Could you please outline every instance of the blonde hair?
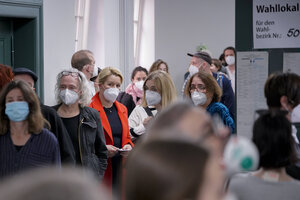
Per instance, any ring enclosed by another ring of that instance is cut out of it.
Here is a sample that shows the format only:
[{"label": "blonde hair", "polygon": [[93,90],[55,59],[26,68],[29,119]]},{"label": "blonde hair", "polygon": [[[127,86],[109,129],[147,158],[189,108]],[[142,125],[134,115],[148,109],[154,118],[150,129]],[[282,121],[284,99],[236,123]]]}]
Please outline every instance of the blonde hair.
[{"label": "blonde hair", "polygon": [[202,71],[193,75],[188,81],[185,88],[184,93],[187,97],[191,98],[191,95],[190,90],[192,81],[194,77],[196,77],[200,78],[205,85],[207,93],[212,94],[212,102],[219,102],[221,98],[222,94],[222,91],[220,87],[215,79],[211,74]]},{"label": "blonde hair", "polygon": [[45,124],[49,126],[49,121],[45,120],[41,112],[39,99],[35,93],[27,83],[21,80],[16,80],[7,84],[5,88],[3,90],[0,97],[0,135],[2,135],[6,133],[10,130],[9,123],[9,119],[5,113],[6,103],[6,97],[8,93],[14,89],[20,89],[23,95],[24,99],[24,101],[28,103],[29,111],[28,118],[27,116],[28,126],[28,132],[30,133],[39,134],[42,130]]},{"label": "blonde hair", "polygon": [[159,70],[158,70],[149,74],[144,83],[144,92],[143,99],[141,105],[144,107],[148,106],[145,98],[146,94],[145,96],[146,89],[145,91],[145,86],[148,80],[153,80],[155,85],[161,96],[161,102],[162,108],[173,102],[177,99],[177,94],[176,89],[172,80],[172,79],[169,74],[163,71]]},{"label": "blonde hair", "polygon": [[107,79],[109,76],[114,75],[120,77],[121,81],[122,84],[123,80],[123,77],[121,73],[117,68],[111,67],[107,67],[103,69],[102,69],[98,76],[98,83],[99,83],[103,84]]}]

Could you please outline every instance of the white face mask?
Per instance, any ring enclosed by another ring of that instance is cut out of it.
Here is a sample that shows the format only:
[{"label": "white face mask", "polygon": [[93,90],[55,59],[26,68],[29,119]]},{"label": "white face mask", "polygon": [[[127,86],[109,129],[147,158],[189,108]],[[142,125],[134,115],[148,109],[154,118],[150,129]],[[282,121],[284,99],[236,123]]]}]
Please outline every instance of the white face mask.
[{"label": "white face mask", "polygon": [[196,106],[200,105],[204,105],[206,103],[207,99],[206,95],[204,93],[200,92],[194,91],[191,96],[193,102]]},{"label": "white face mask", "polygon": [[145,96],[146,100],[148,106],[153,106],[158,105],[161,101],[161,95],[158,93],[150,90],[146,90]]},{"label": "white face mask", "polygon": [[191,76],[199,72],[199,70],[196,66],[192,65],[190,65],[189,68],[189,72]]},{"label": "white face mask", "polygon": [[93,77],[94,77],[98,75],[98,66],[97,68],[94,64],[94,70],[92,76]]},{"label": "white face mask", "polygon": [[119,94],[119,89],[117,88],[108,88],[107,90],[106,88],[103,94],[106,100],[110,101],[111,102],[115,102],[116,99]]},{"label": "white face mask", "polygon": [[225,59],[225,60],[228,65],[232,65],[235,64],[235,57],[233,56],[227,56]]},{"label": "white face mask", "polygon": [[73,104],[79,99],[79,95],[75,92],[71,90],[67,89],[63,90],[61,90],[59,94],[60,99],[62,100],[64,104],[68,105],[72,105]]},{"label": "white face mask", "polygon": [[139,90],[143,90],[144,81],[142,80],[137,82],[136,81],[135,85]]},{"label": "white face mask", "polygon": [[253,142],[247,138],[239,136],[237,137],[231,137],[231,138],[227,144],[226,144],[224,152],[224,162],[226,166],[227,175],[230,176],[236,173],[255,170],[257,169],[259,162],[259,154],[257,148]]}]

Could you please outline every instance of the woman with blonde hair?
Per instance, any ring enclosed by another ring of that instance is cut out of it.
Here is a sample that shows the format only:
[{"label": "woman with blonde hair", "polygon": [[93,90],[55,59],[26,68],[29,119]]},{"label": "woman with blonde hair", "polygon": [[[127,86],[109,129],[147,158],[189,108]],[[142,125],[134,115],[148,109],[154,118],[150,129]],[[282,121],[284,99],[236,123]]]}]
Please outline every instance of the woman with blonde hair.
[{"label": "woman with blonde hair", "polygon": [[144,134],[146,130],[146,127],[151,119],[155,116],[157,112],[158,112],[168,105],[173,102],[177,99],[177,95],[175,87],[173,82],[169,74],[163,71],[158,70],[151,73],[149,75],[146,79],[144,85],[144,96],[141,105],[136,106],[132,112],[128,119],[129,123],[130,131],[132,139],[136,139],[140,136]]},{"label": "woman with blonde hair", "polygon": [[120,91],[120,87],[123,81],[123,77],[121,73],[118,69],[111,67],[107,67],[102,69],[98,76],[98,81],[99,91],[92,99],[90,106],[98,111],[103,125],[104,133],[106,142],[106,146],[108,150],[108,165],[104,177],[105,184],[109,187],[112,188],[114,193],[117,192],[119,180],[119,169],[122,165],[121,166],[122,157],[121,157],[124,153],[124,151],[130,151],[134,145],[133,144],[130,137],[129,131],[127,110],[125,106],[117,101],[115,101]]},{"label": "woman with blonde hair", "polygon": [[13,81],[8,83],[1,93],[0,100],[0,160],[0,178],[11,175],[13,175],[18,172],[29,168],[40,167],[50,165],[55,165],[60,166],[61,162],[58,142],[54,134],[48,130],[43,128],[46,121],[43,117],[40,108],[40,104],[37,96],[27,83],[23,81]]},{"label": "woman with blonde hair", "polygon": [[198,72],[191,77],[188,81],[185,88],[184,92],[185,96],[191,99],[195,105],[203,108],[214,117],[215,115],[220,118],[224,125],[228,126],[231,130],[231,133],[234,133],[235,129],[235,124],[227,108],[224,104],[220,103],[220,100],[222,95],[222,91],[214,77],[209,74],[205,72]]}]

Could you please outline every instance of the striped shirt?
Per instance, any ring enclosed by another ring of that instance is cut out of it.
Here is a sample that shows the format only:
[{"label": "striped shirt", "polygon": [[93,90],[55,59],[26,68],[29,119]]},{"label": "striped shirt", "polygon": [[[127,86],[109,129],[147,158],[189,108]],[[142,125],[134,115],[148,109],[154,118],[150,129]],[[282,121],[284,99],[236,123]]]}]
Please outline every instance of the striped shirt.
[{"label": "striped shirt", "polygon": [[41,167],[51,165],[55,165],[60,166],[61,162],[58,142],[56,138],[53,133],[44,128],[40,134],[32,134],[24,146],[18,152],[14,145],[10,136],[10,133],[6,133],[5,135],[0,135],[0,178],[7,176],[12,175],[20,171],[36,167]]}]

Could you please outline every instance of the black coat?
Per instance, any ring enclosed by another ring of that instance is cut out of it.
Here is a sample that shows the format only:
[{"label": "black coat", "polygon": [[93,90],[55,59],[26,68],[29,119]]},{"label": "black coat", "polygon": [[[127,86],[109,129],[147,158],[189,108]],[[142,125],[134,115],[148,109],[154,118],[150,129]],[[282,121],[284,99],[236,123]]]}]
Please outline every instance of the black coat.
[{"label": "black coat", "polygon": [[45,128],[49,129],[56,136],[59,143],[61,159],[62,164],[76,165],[75,164],[75,153],[71,140],[67,131],[62,121],[62,120],[54,109],[48,106],[41,104],[40,103],[41,109],[41,111],[45,119],[49,122],[50,126],[46,125],[45,124]]},{"label": "black coat", "polygon": [[136,106],[134,100],[133,102],[133,97],[129,94],[125,92],[120,92],[116,100],[124,105],[127,109],[128,113],[128,117],[129,117],[131,113]]},{"label": "black coat", "polygon": [[[85,108],[80,108],[79,123],[75,126],[78,126],[79,136],[80,155],[82,166],[86,167],[96,173],[100,180],[102,180],[105,171],[107,166],[108,151],[107,150],[106,145],[103,128],[100,117],[98,111],[92,108],[88,107],[83,107]],[[59,105],[55,105],[57,106],[52,107],[58,111]],[[72,144],[71,140],[70,142],[71,146]]]}]

